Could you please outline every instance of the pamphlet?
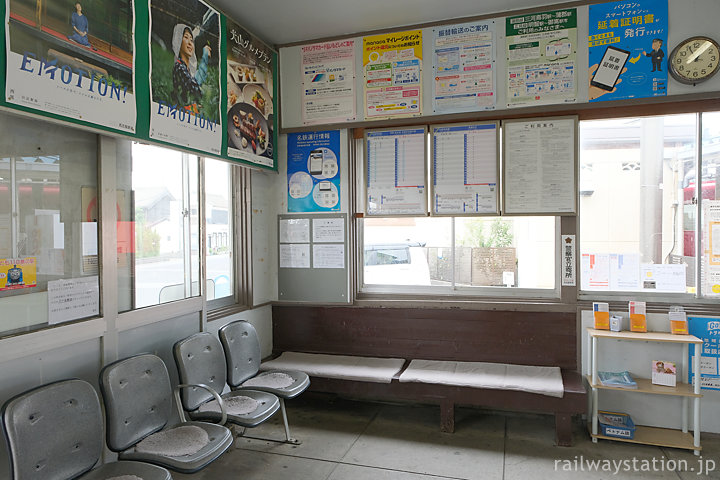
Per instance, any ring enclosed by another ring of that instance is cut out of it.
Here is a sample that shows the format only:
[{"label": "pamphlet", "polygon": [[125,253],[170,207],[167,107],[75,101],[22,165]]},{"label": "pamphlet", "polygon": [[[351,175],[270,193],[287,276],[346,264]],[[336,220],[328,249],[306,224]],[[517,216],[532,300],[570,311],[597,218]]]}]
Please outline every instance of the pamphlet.
[{"label": "pamphlet", "polygon": [[658,360],[653,360],[651,365],[652,371],[652,384],[674,387],[676,386],[676,364],[673,362]]},{"label": "pamphlet", "polygon": [[630,301],[629,303],[630,321],[631,331],[636,332],[647,332],[646,309],[646,302],[640,301]]},{"label": "pamphlet", "polygon": [[600,330],[609,330],[609,304],[605,302],[593,302],[594,328]]}]

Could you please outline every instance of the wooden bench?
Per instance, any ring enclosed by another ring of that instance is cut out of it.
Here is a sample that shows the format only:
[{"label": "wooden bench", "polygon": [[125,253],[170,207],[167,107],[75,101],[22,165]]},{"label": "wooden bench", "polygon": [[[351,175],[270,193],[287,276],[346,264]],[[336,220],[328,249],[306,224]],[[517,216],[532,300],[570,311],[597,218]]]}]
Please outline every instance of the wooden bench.
[{"label": "wooden bench", "polygon": [[495,409],[555,414],[557,444],[566,446],[572,444],[572,417],[587,412],[587,394],[578,370],[576,313],[478,311],[449,309],[283,306],[273,306],[273,345],[275,355],[287,351],[324,354],[406,359],[405,368],[412,359],[471,362],[488,362],[561,367],[564,393],[562,398],[520,391],[477,388],[438,384],[398,382],[400,372],[389,384],[313,376],[309,390],[334,393],[350,397],[383,400],[399,400],[440,405],[440,428],[448,433],[454,431],[454,405],[472,405]]}]

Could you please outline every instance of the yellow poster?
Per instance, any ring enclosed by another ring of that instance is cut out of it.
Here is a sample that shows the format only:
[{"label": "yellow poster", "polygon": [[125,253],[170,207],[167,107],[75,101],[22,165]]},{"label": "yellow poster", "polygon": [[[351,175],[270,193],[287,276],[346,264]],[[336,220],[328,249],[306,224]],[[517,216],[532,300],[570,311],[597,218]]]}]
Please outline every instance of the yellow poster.
[{"label": "yellow poster", "polygon": [[363,46],[365,114],[366,119],[373,119],[418,116],[422,115],[422,30],[412,30],[387,34],[363,37]]},{"label": "yellow poster", "polygon": [[0,259],[0,291],[7,290],[35,287],[37,283],[37,268],[36,257],[18,258],[19,259],[6,258]]}]

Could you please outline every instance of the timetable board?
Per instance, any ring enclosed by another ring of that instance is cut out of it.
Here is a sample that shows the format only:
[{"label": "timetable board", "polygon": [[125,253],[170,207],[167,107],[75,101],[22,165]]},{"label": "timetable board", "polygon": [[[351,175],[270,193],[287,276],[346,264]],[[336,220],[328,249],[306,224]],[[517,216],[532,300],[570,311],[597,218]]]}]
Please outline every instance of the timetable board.
[{"label": "timetable board", "polygon": [[426,182],[426,127],[415,128],[374,130],[366,132],[365,138],[366,154],[366,214],[370,216],[397,215],[427,215]]},{"label": "timetable board", "polygon": [[499,130],[497,122],[446,126],[432,126],[432,171],[431,194],[433,215],[499,215]]},{"label": "timetable board", "polygon": [[503,213],[513,215],[573,215],[577,213],[577,116],[567,116],[503,121]]}]

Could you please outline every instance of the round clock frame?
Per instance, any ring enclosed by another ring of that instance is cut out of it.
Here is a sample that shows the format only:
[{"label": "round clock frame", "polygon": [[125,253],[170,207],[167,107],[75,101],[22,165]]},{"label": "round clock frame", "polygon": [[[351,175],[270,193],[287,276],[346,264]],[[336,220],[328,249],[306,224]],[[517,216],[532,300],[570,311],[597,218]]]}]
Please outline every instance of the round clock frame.
[{"label": "round clock frame", "polygon": [[[686,39],[679,43],[672,51],[668,57],[667,66],[669,72],[675,80],[681,83],[689,85],[695,85],[703,82],[709,79],[720,70],[720,44],[711,38],[706,36],[695,36]],[[688,49],[691,57],[701,46],[703,42],[708,42],[712,45],[707,48],[693,60],[693,66],[700,61],[705,61],[709,62],[709,66],[705,68],[705,73],[700,65],[691,69],[681,71],[678,67],[683,65],[683,61],[687,56]],[[715,57],[714,62],[709,59],[701,60],[706,55],[710,55]],[[694,43],[700,43],[700,45],[693,50]],[[686,73],[692,74],[697,72],[697,76],[688,76]]]}]

